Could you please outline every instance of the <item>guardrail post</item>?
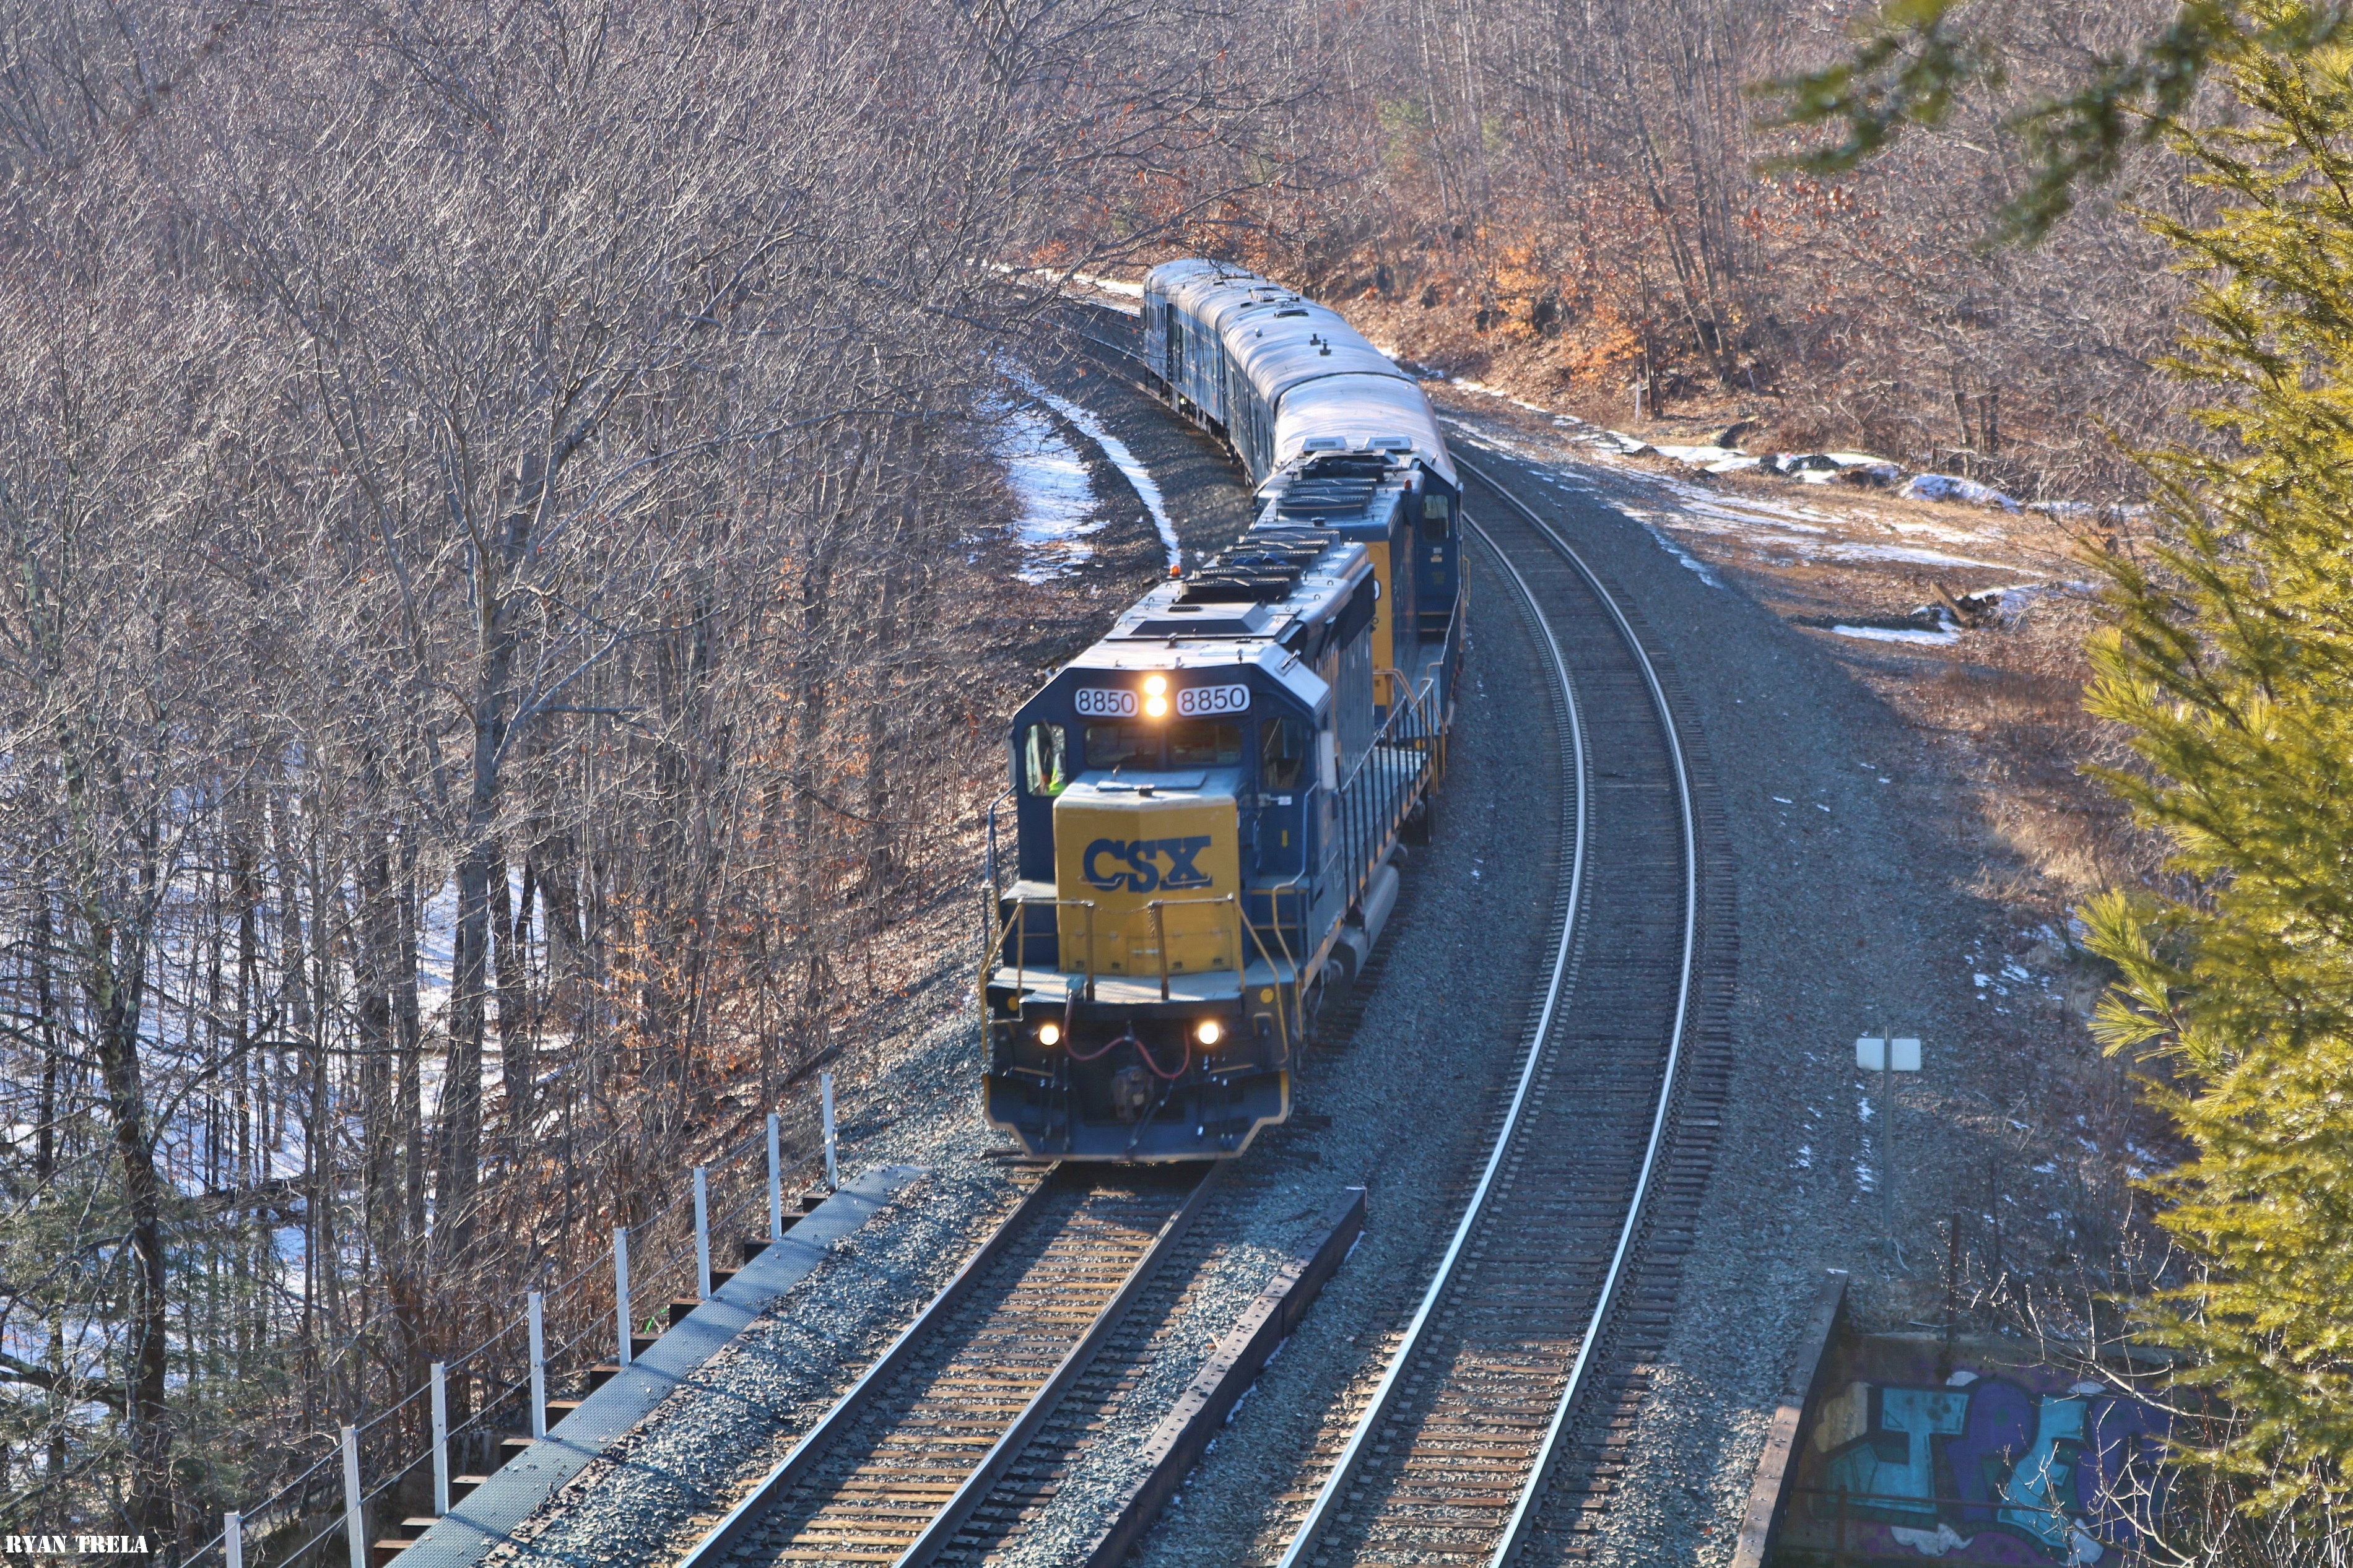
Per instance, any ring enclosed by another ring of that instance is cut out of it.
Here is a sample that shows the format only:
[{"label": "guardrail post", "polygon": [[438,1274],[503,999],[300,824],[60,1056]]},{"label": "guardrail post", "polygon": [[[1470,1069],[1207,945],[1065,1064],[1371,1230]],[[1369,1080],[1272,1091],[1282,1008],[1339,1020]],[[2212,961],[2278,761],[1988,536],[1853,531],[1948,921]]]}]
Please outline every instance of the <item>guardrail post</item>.
[{"label": "guardrail post", "polygon": [[352,1568],[370,1568],[364,1495],[362,1487],[357,1427],[347,1425],[340,1428],[346,1515],[346,1531]]},{"label": "guardrail post", "polygon": [[546,1391],[543,1293],[534,1291],[527,1294],[527,1305],[530,1371],[531,1431],[534,1440],[546,1436]]},{"label": "guardrail post", "polygon": [[447,1515],[450,1509],[450,1472],[448,1447],[448,1415],[446,1363],[435,1361],[430,1367],[430,1409],[434,1484],[434,1510],[437,1516]]},{"label": "guardrail post", "polygon": [[632,1328],[627,1237],[627,1226],[616,1226],[614,1233],[614,1262],[617,1295],[617,1364],[626,1368],[632,1361]]},{"label": "guardrail post", "polygon": [[243,1568],[244,1560],[241,1514],[236,1510],[225,1513],[224,1547],[227,1568]]},{"label": "guardrail post", "polygon": [[781,1241],[784,1236],[780,1126],[780,1117],[772,1111],[766,1119],[769,1232],[771,1242]]},{"label": "guardrail post", "polygon": [[829,1191],[839,1191],[834,1089],[834,1079],[830,1072],[821,1073],[821,1100],[823,1141],[827,1184]]},{"label": "guardrail post", "polygon": [[693,1199],[698,1279],[698,1300],[708,1300],[712,1293],[708,1209],[707,1168],[699,1166],[692,1170]]}]

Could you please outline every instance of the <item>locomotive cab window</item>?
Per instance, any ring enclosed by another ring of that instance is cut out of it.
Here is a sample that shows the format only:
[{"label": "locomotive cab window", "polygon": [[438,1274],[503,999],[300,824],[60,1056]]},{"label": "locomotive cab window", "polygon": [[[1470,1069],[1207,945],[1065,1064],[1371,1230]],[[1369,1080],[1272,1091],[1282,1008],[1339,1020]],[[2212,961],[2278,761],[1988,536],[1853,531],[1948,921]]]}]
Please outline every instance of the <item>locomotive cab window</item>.
[{"label": "locomotive cab window", "polygon": [[1423,497],[1422,512],[1422,530],[1425,535],[1433,539],[1442,539],[1448,535],[1450,510],[1447,498],[1436,494]]},{"label": "locomotive cab window", "polygon": [[1177,721],[1167,728],[1171,766],[1230,766],[1240,763],[1242,758],[1241,727],[1232,721],[1196,720]]},{"label": "locomotive cab window", "polygon": [[1261,721],[1260,742],[1260,790],[1271,793],[1288,793],[1300,789],[1306,780],[1310,736],[1306,727],[1293,720],[1269,719]]},{"label": "locomotive cab window", "polygon": [[1066,731],[1061,724],[1034,723],[1027,729],[1024,755],[1027,792],[1032,795],[1055,796],[1063,792],[1069,779],[1066,752]]},{"label": "locomotive cab window", "polygon": [[1115,771],[1126,766],[1151,771],[1160,766],[1160,734],[1157,727],[1137,722],[1113,722],[1088,723],[1083,731],[1085,767],[1096,771]]}]

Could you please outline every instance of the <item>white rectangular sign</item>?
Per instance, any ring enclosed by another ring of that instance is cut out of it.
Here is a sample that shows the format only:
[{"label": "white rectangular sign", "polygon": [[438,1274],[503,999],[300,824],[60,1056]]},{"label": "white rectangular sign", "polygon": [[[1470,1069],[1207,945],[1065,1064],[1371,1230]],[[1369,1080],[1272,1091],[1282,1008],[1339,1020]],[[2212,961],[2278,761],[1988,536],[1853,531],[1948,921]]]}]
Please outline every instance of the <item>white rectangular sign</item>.
[{"label": "white rectangular sign", "polygon": [[[1886,1056],[1887,1040],[1879,1037],[1862,1037],[1856,1039],[1856,1058],[1859,1068],[1873,1071],[1891,1070]],[[1921,1070],[1921,1042],[1917,1037],[1898,1037],[1893,1039],[1894,1056],[1892,1071],[1915,1072]]]},{"label": "white rectangular sign", "polygon": [[1080,717],[1134,717],[1138,711],[1138,697],[1133,690],[1115,688],[1081,688],[1074,692],[1075,710]]}]

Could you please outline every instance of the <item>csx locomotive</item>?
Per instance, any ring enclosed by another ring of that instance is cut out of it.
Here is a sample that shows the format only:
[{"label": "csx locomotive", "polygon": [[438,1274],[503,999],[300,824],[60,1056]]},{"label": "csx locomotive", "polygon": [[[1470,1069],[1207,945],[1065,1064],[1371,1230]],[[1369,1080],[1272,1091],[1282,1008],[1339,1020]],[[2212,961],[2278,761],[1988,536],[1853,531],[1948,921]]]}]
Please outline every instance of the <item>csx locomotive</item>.
[{"label": "csx locomotive", "polygon": [[1323,997],[1364,965],[1398,897],[1397,843],[1426,833],[1453,706],[1462,634],[1458,479],[1425,394],[1335,312],[1264,279],[1201,259],[1156,267],[1145,280],[1139,356],[1152,389],[1229,446],[1255,489],[1256,520],[1231,547],[1152,591],[1017,710],[1010,735],[1011,878],[999,862],[993,813],[988,877],[993,914],[985,972],[986,1114],[1038,1156],[1139,1162],[1231,1157],[1289,1111],[1293,1079]]}]

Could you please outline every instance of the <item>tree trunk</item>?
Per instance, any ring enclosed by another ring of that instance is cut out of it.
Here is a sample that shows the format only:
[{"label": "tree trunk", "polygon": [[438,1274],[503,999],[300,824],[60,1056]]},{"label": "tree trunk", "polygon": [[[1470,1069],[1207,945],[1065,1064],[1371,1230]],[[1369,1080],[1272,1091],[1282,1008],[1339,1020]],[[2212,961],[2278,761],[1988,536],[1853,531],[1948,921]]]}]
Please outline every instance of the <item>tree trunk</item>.
[{"label": "tree trunk", "polygon": [[527,1021],[525,956],[534,892],[530,860],[524,858],[522,895],[518,907],[510,891],[508,866],[501,851],[491,884],[491,915],[496,936],[495,963],[506,1134],[511,1160],[528,1145],[533,1118],[535,1068]]},{"label": "tree trunk", "polygon": [[522,460],[497,536],[474,552],[476,671],[470,702],[472,732],[465,809],[466,839],[458,871],[459,903],[450,1008],[450,1047],[443,1104],[443,1171],[437,1199],[437,1227],[445,1258],[460,1258],[469,1248],[480,1184],[483,1051],[492,876],[504,876],[503,858],[495,837],[513,699],[512,670],[520,611],[510,590],[512,576],[526,554],[534,521],[552,477],[538,453]]},{"label": "tree trunk", "polygon": [[127,1321],[127,1423],[131,1471],[130,1531],[163,1540],[173,1534],[170,1476],[171,1432],[166,1406],[167,1268],[162,1215],[164,1185],[154,1165],[138,1047],[142,982],[134,938],[127,944],[134,956],[125,973],[116,972],[117,932],[111,921],[93,910],[87,912],[87,949],[83,956],[83,981],[128,1214],[132,1300]]}]

